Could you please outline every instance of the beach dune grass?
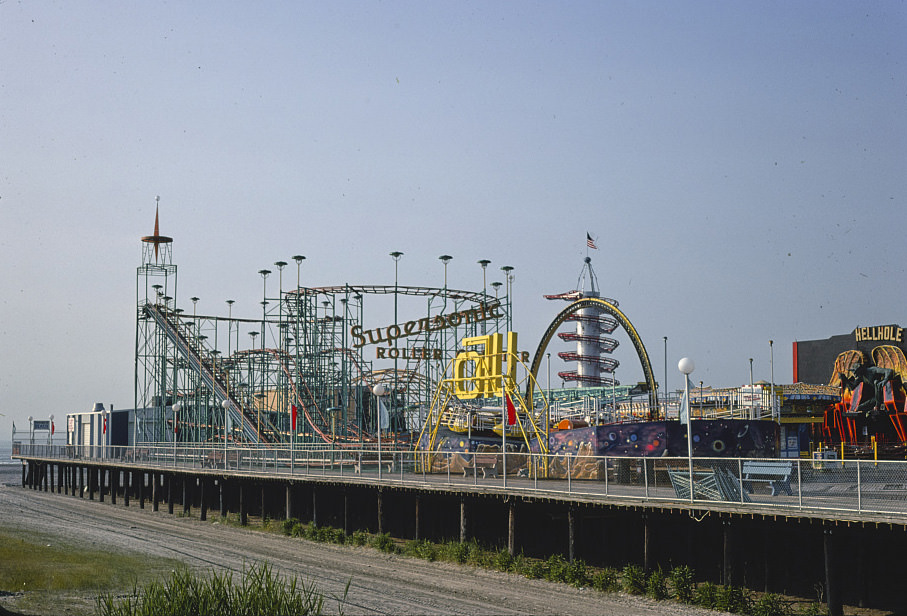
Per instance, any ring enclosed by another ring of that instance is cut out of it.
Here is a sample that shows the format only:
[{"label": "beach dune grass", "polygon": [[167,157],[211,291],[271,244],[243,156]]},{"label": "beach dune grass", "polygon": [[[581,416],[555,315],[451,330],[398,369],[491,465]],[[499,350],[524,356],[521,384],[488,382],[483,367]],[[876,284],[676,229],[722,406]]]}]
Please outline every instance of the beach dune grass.
[{"label": "beach dune grass", "polygon": [[130,555],[87,549],[60,543],[58,538],[5,529],[0,529],[0,591],[11,593],[38,591],[101,590],[129,587],[137,580],[164,573],[174,568],[177,562],[165,559],[150,559],[146,556]]}]

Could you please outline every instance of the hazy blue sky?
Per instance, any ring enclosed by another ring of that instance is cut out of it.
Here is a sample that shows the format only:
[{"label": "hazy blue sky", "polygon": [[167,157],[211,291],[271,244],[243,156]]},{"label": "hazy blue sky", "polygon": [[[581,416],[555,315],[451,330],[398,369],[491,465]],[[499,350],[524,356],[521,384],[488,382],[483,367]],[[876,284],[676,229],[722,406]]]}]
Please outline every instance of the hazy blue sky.
[{"label": "hazy blue sky", "polygon": [[[0,2],[0,412],[0,434],[9,434],[10,421],[89,409],[94,401],[132,407],[136,267],[141,263],[140,237],[153,230],[155,195],[161,195],[161,232],[174,237],[174,262],[180,266],[178,305],[191,310],[190,296],[198,295],[198,312],[226,313],[224,299],[237,299],[233,315],[254,317],[260,310],[260,269],[304,253],[303,284],[393,283],[392,250],[401,250],[400,284],[441,286],[440,254],[451,254],[449,286],[481,289],[480,258],[490,258],[489,281],[500,278],[499,266],[514,265],[515,326],[526,349],[534,349],[547,324],[563,305],[544,301],[541,294],[573,289],[585,255],[585,232],[599,238],[593,260],[604,294],[618,300],[646,343],[659,381],[664,373],[663,336],[668,336],[669,386],[681,385],[675,362],[686,354],[698,363],[693,378],[718,387],[748,383],[751,356],[756,379],[769,377],[769,339],[775,339],[775,380],[790,382],[792,341],[823,338],[868,325],[905,323],[905,201],[907,194],[907,9],[904,2],[633,2]],[[618,377],[627,384],[640,378],[625,342]],[[365,327],[389,324],[382,316]]]}]

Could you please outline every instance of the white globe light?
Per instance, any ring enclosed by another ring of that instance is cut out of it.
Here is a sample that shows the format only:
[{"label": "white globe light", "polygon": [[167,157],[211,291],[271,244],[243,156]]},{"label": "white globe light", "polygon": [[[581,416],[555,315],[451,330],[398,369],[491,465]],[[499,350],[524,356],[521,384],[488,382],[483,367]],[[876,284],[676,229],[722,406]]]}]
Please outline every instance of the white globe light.
[{"label": "white globe light", "polygon": [[689,358],[685,357],[678,362],[678,368],[680,372],[687,375],[691,374],[695,369],[695,364],[693,360]]},{"label": "white globe light", "polygon": [[378,383],[371,389],[374,395],[379,397],[385,395],[388,391],[386,384],[382,383]]},{"label": "white globe light", "polygon": [[182,408],[180,403],[178,402],[172,405],[172,409],[173,413],[179,413],[181,409]]},{"label": "white globe light", "polygon": [[224,410],[225,410],[229,409],[230,405],[230,401],[229,400],[225,398],[222,402],[221,405]]}]

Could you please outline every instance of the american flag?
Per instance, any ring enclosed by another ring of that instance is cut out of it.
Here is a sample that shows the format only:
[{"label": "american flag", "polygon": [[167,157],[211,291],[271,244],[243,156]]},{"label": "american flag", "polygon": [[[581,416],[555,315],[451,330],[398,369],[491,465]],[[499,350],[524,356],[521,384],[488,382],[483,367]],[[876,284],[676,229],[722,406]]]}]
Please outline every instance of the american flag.
[{"label": "american flag", "polygon": [[596,249],[597,251],[597,246],[596,246],[594,241],[590,234],[587,231],[587,246],[592,249]]}]

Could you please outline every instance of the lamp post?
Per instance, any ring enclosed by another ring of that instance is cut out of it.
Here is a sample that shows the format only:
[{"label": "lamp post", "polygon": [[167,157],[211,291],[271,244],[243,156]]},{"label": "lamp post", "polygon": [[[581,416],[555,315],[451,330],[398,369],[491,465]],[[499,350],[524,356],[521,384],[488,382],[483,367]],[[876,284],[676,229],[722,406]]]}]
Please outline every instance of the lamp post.
[{"label": "lamp post", "polygon": [[668,362],[667,345],[668,337],[663,335],[664,345],[664,381],[663,388],[664,386],[663,397],[664,403],[663,407],[665,420],[668,415],[667,413],[668,393],[668,368],[667,370]]},{"label": "lamp post", "polygon": [[695,370],[695,364],[692,359],[685,357],[678,362],[678,368],[680,372],[684,374],[685,409],[681,409],[681,414],[685,413],[687,424],[687,434],[688,454],[690,493],[690,501],[693,502],[694,498],[694,487],[692,462],[693,458],[692,437],[692,418],[690,410],[689,385],[689,375]]},{"label": "lamp post", "polygon": [[54,415],[50,413],[49,417],[50,423],[51,428],[48,431],[48,445],[52,446],[52,439]]},{"label": "lamp post", "polygon": [[512,302],[511,298],[513,277],[511,273],[515,267],[506,265],[499,268],[505,273],[505,287],[507,302],[507,332],[511,332],[512,320],[511,312]]},{"label": "lamp post", "polygon": [[181,410],[182,406],[178,401],[172,405],[173,425],[173,444],[174,466],[176,466],[177,446],[178,430],[177,426],[178,426],[177,420],[178,414]]},{"label": "lamp post", "polygon": [[[773,369],[773,340],[769,339],[770,351],[770,369],[771,391],[770,401],[771,407],[771,414],[772,418],[775,418],[775,389]],[[780,408],[779,410],[779,416],[780,414]]]},{"label": "lamp post", "polygon": [[383,383],[378,383],[371,389],[376,398],[376,418],[378,441],[378,480],[381,481],[381,397],[387,394],[388,390],[386,385]]},{"label": "lamp post", "polygon": [[229,389],[227,392],[227,397],[223,399],[221,405],[224,411],[224,469],[227,470],[228,466],[228,455],[229,411],[230,406],[229,393]]},{"label": "lamp post", "polygon": [[[394,303],[394,324],[396,324],[398,319],[398,266],[400,258],[405,254],[400,251],[394,251],[389,254],[395,262],[395,280]],[[399,350],[394,355],[394,371],[393,392],[394,394],[392,402],[396,404],[396,398],[398,391],[398,372],[397,374]],[[390,408],[388,408],[389,420],[389,428],[390,426]],[[394,344],[395,350],[397,342],[395,338]],[[445,279],[446,277],[446,261],[445,263]],[[380,421],[379,423],[379,438],[380,436]],[[380,477],[380,462],[379,464],[379,479]]]},{"label": "lamp post", "polygon": [[749,418],[754,419],[755,410],[754,407],[754,391],[753,368],[753,358],[749,358],[750,374],[750,386],[749,395],[750,399],[749,410]]},{"label": "lamp post", "polygon": [[[483,307],[487,302],[486,296],[487,292],[486,279],[486,274],[487,266],[492,262],[487,259],[482,259],[477,262],[482,267],[483,275],[483,296],[482,301]],[[487,324],[483,319],[482,324],[482,332],[483,334],[487,333]]]}]

